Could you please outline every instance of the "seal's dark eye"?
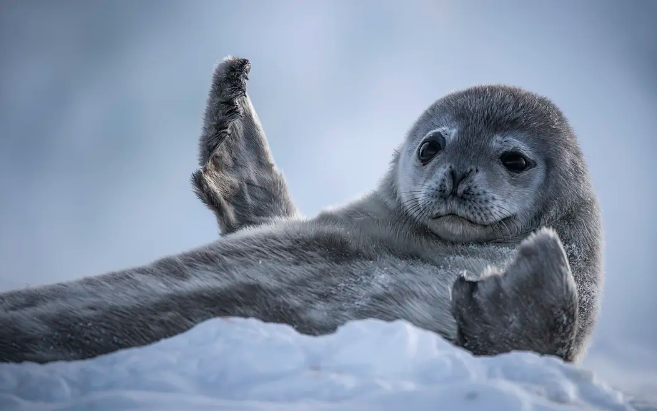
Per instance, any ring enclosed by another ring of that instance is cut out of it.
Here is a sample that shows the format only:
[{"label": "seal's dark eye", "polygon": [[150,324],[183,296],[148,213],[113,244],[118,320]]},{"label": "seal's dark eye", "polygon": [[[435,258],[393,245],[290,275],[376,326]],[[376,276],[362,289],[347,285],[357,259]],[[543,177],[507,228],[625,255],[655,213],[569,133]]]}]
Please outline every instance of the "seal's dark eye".
[{"label": "seal's dark eye", "polygon": [[440,141],[436,139],[430,139],[423,142],[420,146],[418,152],[418,158],[424,166],[426,164],[433,158],[434,158],[443,147]]},{"label": "seal's dark eye", "polygon": [[506,168],[511,171],[516,172],[521,172],[526,170],[532,167],[533,163],[520,153],[516,152],[505,152],[500,158],[501,161]]}]

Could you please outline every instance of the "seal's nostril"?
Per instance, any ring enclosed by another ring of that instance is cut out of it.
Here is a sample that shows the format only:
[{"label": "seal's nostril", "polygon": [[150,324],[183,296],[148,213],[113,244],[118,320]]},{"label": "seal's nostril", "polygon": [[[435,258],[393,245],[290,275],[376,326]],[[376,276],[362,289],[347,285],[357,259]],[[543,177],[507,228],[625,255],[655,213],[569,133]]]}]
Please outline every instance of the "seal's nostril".
[{"label": "seal's nostril", "polygon": [[456,191],[458,183],[457,179],[458,179],[457,175],[453,168],[450,168],[450,174],[452,182],[452,193],[456,193]]}]

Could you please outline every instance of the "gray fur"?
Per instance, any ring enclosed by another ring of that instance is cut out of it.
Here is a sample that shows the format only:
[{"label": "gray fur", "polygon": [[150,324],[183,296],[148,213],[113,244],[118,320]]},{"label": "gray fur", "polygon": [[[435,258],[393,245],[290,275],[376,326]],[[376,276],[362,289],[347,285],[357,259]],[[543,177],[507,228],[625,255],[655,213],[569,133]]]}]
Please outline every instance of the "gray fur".
[{"label": "gray fur", "polygon": [[277,170],[259,119],[246,92],[246,83],[251,66],[248,60],[229,56],[216,68],[208,99],[203,128],[199,146],[199,164],[201,168],[192,174],[192,184],[199,199],[216,215],[221,234],[225,235],[244,227],[263,223],[272,219],[298,216],[298,212],[292,202],[284,177]]},{"label": "gray fur", "polygon": [[577,289],[567,258],[557,235],[553,230],[544,228],[521,243],[518,249],[516,259],[507,267],[505,272],[492,268],[488,270],[480,281],[469,281],[461,276],[455,283],[452,292],[452,310],[459,326],[455,343],[479,355],[493,355],[503,353],[512,349],[551,353],[566,359],[573,359],[578,349],[576,345],[578,306]]},{"label": "gray fur", "polygon": [[[179,333],[214,316],[240,316],[290,324],[300,332],[314,335],[329,333],[348,320],[367,318],[402,319],[438,333],[477,354],[486,355],[520,349],[577,360],[585,350],[597,314],[602,277],[602,236],[598,206],[577,141],[560,111],[546,99],[509,86],[479,86],[448,95],[432,105],[413,126],[377,190],[352,203],[305,220],[297,215],[283,182],[276,190],[262,190],[262,198],[280,205],[264,210],[251,190],[256,186],[242,186],[243,194],[206,187],[200,196],[217,194],[219,201],[207,205],[217,213],[224,237],[214,243],[140,267],[70,282],[0,294],[0,361],[46,361],[86,358],[128,347],[144,345]],[[231,59],[217,67],[201,147],[201,163],[212,159],[238,181],[243,178],[267,179],[273,167],[267,166],[254,173],[240,173],[240,165],[255,164],[264,151],[267,164],[274,165],[267,148],[254,155],[239,152],[252,149],[254,145],[232,141],[249,135],[264,141],[258,121],[255,133],[233,131],[248,129],[227,114],[216,117],[211,113],[233,113],[229,98],[213,99],[223,93],[222,78],[243,60]],[[526,151],[538,165],[521,177],[505,175],[498,161],[499,150],[510,145]],[[433,162],[423,167],[414,160],[418,145],[430,131],[447,129],[449,142]],[[220,188],[223,173],[204,178]],[[460,185],[450,187],[448,176],[459,175]],[[206,127],[214,121],[219,124],[225,118],[227,127]],[[517,310],[523,304],[531,304],[535,309]],[[254,205],[240,213],[243,203]],[[238,161],[225,161],[231,156],[240,156]],[[249,101],[248,110],[256,118]]]}]

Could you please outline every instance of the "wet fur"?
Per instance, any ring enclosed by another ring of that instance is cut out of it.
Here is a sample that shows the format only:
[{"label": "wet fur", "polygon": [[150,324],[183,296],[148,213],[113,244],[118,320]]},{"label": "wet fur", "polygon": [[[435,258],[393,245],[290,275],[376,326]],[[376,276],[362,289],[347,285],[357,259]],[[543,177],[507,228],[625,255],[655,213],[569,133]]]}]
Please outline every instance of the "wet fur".
[{"label": "wet fur", "polygon": [[561,113],[545,99],[508,86],[484,86],[449,95],[424,113],[410,132],[409,138],[424,133],[448,106],[474,128],[501,130],[528,129],[546,139],[546,149],[557,162],[549,165],[543,195],[537,200],[534,214],[509,226],[495,228],[502,234],[494,241],[459,243],[445,241],[418,219],[400,200],[399,165],[404,146],[394,155],[390,170],[376,190],[354,202],[307,220],[297,215],[283,179],[275,167],[245,88],[249,62],[233,58],[225,60],[216,70],[209,101],[200,153],[201,170],[192,177],[198,196],[216,213],[223,238],[211,244],[140,267],[75,281],[0,294],[0,361],[46,361],[87,358],[124,348],[147,344],[185,331],[197,323],[216,316],[241,316],[286,323],[307,334],[327,334],[348,320],[364,318],[402,319],[440,334],[477,354],[494,354],[515,350],[530,350],[574,361],[582,356],[597,315],[602,278],[602,236],[598,208],[577,142]]}]

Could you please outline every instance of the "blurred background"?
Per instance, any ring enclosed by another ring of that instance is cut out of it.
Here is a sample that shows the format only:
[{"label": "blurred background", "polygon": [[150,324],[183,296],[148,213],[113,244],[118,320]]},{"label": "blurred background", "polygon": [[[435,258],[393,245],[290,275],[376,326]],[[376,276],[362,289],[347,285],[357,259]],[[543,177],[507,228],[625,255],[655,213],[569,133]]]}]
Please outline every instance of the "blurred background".
[{"label": "blurred background", "polygon": [[657,219],[655,212],[657,162],[652,160],[657,149],[657,1],[404,1],[168,1],[122,0],[4,1],[0,1],[0,290],[72,279],[138,265],[215,240],[219,236],[214,217],[193,195],[188,177],[197,166],[197,140],[213,67],[228,53],[252,60],[249,93],[267,133],[275,159],[285,174],[297,205],[309,217],[325,207],[345,202],[373,188],[387,167],[393,151],[416,118],[432,102],[448,92],[482,83],[498,82],[521,86],[547,96],[563,109],[579,136],[603,210],[607,238],[606,259],[607,276],[600,321],[584,365],[612,384],[634,391],[657,392]]}]

